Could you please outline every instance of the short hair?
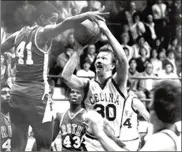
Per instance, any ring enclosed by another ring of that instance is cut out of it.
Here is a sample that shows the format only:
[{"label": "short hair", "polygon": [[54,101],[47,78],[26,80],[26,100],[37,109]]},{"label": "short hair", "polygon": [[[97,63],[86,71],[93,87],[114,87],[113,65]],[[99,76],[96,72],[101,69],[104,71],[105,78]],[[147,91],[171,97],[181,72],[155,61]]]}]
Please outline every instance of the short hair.
[{"label": "short hair", "polygon": [[165,68],[167,65],[171,65],[171,66],[173,70],[172,71],[173,73],[174,68],[173,64],[169,61],[167,61],[164,65]]},{"label": "short hair", "polygon": [[175,54],[174,53],[174,51],[173,50],[169,50],[166,52],[166,56],[167,56],[171,53]]},{"label": "short hair", "polygon": [[111,53],[112,59],[112,63],[115,64],[116,64],[116,57],[114,53],[113,54],[113,50],[111,46],[112,45],[107,44],[103,46],[99,49],[99,51],[97,55],[101,52],[107,52]]},{"label": "short hair", "polygon": [[155,85],[153,90],[154,92],[154,97],[152,105],[153,110],[155,111],[157,116],[162,122],[167,123],[174,123],[180,120],[181,120],[181,84],[178,82],[170,80],[165,80],[161,82],[160,82]]},{"label": "short hair", "polygon": [[137,61],[136,58],[131,58],[129,61],[129,65],[130,65],[132,61],[136,61],[135,62],[137,65]]},{"label": "short hair", "polygon": [[46,17],[48,17],[52,16],[52,13],[58,13],[58,11],[55,6],[48,2],[42,2],[36,7],[35,18],[37,19],[42,15]]}]

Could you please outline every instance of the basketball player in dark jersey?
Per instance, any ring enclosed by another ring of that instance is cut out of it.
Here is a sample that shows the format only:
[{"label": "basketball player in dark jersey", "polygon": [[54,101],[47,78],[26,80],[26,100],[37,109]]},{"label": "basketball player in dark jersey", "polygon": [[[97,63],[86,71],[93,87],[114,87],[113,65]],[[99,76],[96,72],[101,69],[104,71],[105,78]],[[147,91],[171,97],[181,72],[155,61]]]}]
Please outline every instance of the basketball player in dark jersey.
[{"label": "basketball player in dark jersey", "polygon": [[11,151],[11,139],[12,135],[11,124],[9,116],[9,107],[10,109],[9,103],[10,93],[10,89],[8,85],[1,85],[1,151]]},{"label": "basketball player in dark jersey", "polygon": [[61,151],[69,150],[72,151],[79,151],[83,150],[84,147],[83,142],[83,135],[85,134],[86,130],[86,126],[85,124],[82,116],[85,112],[86,111],[82,108],[82,104],[81,103],[83,99],[83,95],[78,91],[71,89],[70,92],[69,97],[70,107],[66,112],[62,114],[58,112],[56,116],[54,128],[54,136],[53,140],[55,139],[59,132],[60,132],[61,139],[60,144],[62,145],[62,149]]},{"label": "basketball player in dark jersey", "polygon": [[95,12],[89,12],[70,17],[66,19],[62,22],[58,24],[56,24],[58,17],[58,12],[55,7],[48,2],[41,2],[37,7],[35,15],[36,25],[32,27],[27,26],[22,28],[21,30],[14,33],[1,45],[1,49],[2,53],[7,51],[14,47],[15,47],[16,61],[16,80],[11,90],[10,105],[11,103],[10,116],[11,120],[14,128],[12,134],[12,150],[19,151],[24,151],[27,143],[27,137],[28,127],[30,124],[32,128],[35,135],[37,150],[40,151],[50,150],[52,139],[52,131],[53,133],[52,124],[52,119],[51,104],[49,94],[49,86],[47,81],[48,65],[48,57],[49,51],[51,47],[51,39],[57,36],[66,30],[74,27],[74,25],[78,24],[87,19],[95,20],[96,19],[104,19],[98,15],[105,15],[105,13]]},{"label": "basketball player in dark jersey", "polygon": [[[139,150],[142,151],[181,151],[181,128],[178,128],[177,123],[181,121],[181,84],[174,81],[165,80],[165,81],[160,82],[154,87],[153,91],[153,101],[152,101],[149,109],[150,113],[150,120],[153,125],[153,134],[147,138],[145,145]],[[124,151],[126,150],[122,147],[118,146],[112,139],[107,136],[103,130],[104,126],[103,127],[104,123],[99,120],[102,120],[102,118],[97,118],[100,116],[94,111],[92,111],[86,114],[85,117],[91,121],[90,126],[91,129],[97,137],[97,138],[103,146],[105,150],[110,151]],[[93,119],[93,116],[95,117],[98,119]]]}]

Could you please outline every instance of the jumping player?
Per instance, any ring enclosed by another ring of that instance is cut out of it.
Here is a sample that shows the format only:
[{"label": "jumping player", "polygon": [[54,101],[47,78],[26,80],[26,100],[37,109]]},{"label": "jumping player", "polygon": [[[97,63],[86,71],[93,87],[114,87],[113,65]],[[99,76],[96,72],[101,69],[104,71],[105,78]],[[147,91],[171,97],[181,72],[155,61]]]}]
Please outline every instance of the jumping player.
[{"label": "jumping player", "polygon": [[[147,140],[145,144],[140,151],[181,151],[181,133],[178,129],[175,123],[179,121],[181,121],[181,84],[174,81],[168,81],[170,80],[166,81],[163,81],[158,84],[154,87],[153,97],[153,101],[151,103],[150,110],[149,108],[151,122],[153,125],[153,135],[150,136]],[[87,113],[88,114],[84,117],[91,121],[90,126],[90,127],[93,132],[97,137],[97,138],[103,146],[105,150],[112,151],[124,151],[125,149],[119,146],[110,138],[105,134],[104,129],[104,124],[102,120],[96,112],[92,111]],[[96,118],[98,119],[92,119],[94,118],[92,117]]]},{"label": "jumping player", "polygon": [[72,89],[71,88],[69,97],[70,107],[66,112],[62,114],[58,112],[55,120],[54,131],[54,136],[53,140],[54,140],[60,131],[61,135],[61,141],[59,142],[62,142],[62,149],[61,151],[71,150],[72,151],[80,151],[84,149],[83,140],[83,135],[85,134],[86,130],[86,126],[85,124],[82,116],[85,112],[85,111],[82,107],[81,103],[83,99],[83,97],[80,92]]},{"label": "jumping player", "polygon": [[11,139],[12,135],[11,124],[9,116],[9,107],[10,109],[9,103],[10,93],[10,89],[8,85],[2,85],[1,88],[1,151],[11,151]]},{"label": "jumping player", "polygon": [[36,25],[32,27],[27,26],[18,31],[13,34],[1,45],[2,54],[15,46],[16,62],[16,79],[11,91],[10,104],[11,102],[10,117],[14,128],[12,134],[12,150],[19,151],[24,151],[27,142],[28,128],[29,124],[33,128],[34,136],[36,140],[37,150],[40,151],[50,150],[52,139],[52,131],[53,133],[52,123],[51,104],[49,100],[49,89],[47,80],[48,64],[48,59],[49,51],[51,47],[51,39],[57,36],[66,30],[74,27],[75,24],[79,24],[86,19],[94,20],[103,18],[98,15],[102,15],[106,13],[94,12],[89,12],[70,17],[66,19],[62,22],[57,25],[56,22],[58,18],[58,14],[56,8],[48,2],[41,2],[37,7],[35,15],[36,21]]},{"label": "jumping player", "polygon": [[[111,127],[114,131],[114,135],[119,138],[121,133],[122,128],[128,125],[134,121],[130,122],[130,117],[126,118],[125,114],[127,113],[127,110],[129,110],[129,114],[131,114],[131,103],[126,103],[127,95],[127,90],[128,68],[128,64],[126,56],[120,44],[113,35],[108,28],[104,21],[97,21],[98,25],[99,25],[101,30],[107,37],[110,44],[102,47],[96,58],[95,64],[96,74],[95,79],[90,80],[82,79],[72,74],[75,70],[76,64],[83,50],[82,46],[76,43],[77,44],[75,48],[77,50],[72,56],[65,66],[62,73],[62,77],[65,82],[69,87],[74,89],[79,90],[87,95],[84,101],[85,106],[86,110],[93,109],[97,111],[104,118],[108,120]],[[88,151],[102,151],[104,150],[100,144],[96,139],[89,131],[87,131],[85,140],[85,144]],[[132,107],[137,107],[136,110],[140,109],[137,105],[138,102],[132,102],[137,104]],[[137,137],[131,135],[129,140],[135,139]],[[116,71],[112,77],[113,71],[116,67]]]}]

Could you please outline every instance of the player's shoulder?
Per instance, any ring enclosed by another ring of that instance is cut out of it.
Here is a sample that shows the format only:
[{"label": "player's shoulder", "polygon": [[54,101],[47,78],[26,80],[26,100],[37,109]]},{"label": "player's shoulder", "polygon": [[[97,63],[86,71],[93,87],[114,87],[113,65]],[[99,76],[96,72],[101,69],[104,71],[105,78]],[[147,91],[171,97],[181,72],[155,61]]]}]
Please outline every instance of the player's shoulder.
[{"label": "player's shoulder", "polygon": [[56,119],[58,119],[60,121],[62,118],[64,113],[57,112],[56,115]]},{"label": "player's shoulder", "polygon": [[149,151],[147,150],[154,151],[166,151],[173,150],[171,151],[175,150],[175,145],[174,141],[171,137],[166,134],[162,132],[157,132],[159,133],[156,133],[152,135],[147,139],[146,143],[142,149],[141,151]]}]

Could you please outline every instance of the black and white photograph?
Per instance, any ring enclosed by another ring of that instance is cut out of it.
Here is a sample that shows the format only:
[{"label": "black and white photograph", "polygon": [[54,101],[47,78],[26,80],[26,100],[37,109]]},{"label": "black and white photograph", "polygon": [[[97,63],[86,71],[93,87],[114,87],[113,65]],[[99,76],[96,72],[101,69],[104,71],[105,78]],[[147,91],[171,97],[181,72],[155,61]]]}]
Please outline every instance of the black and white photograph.
[{"label": "black and white photograph", "polygon": [[78,0],[74,1],[60,0],[45,0],[39,1],[23,0],[19,1],[1,0],[1,7],[1,111],[1,152],[10,151],[14,152],[31,151],[103,151],[181,151],[181,78],[182,66],[181,61],[182,43],[182,17],[181,0]]}]

